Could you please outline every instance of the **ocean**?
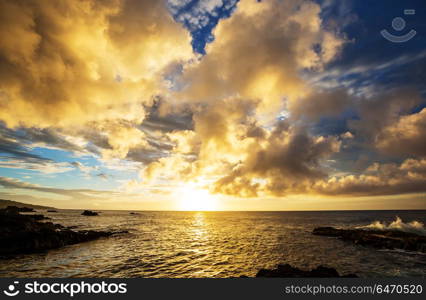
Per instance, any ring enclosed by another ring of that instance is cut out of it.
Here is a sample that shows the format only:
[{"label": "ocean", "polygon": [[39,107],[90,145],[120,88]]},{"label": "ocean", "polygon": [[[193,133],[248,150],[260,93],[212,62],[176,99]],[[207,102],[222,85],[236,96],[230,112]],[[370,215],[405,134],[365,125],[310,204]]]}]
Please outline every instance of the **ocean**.
[{"label": "ocean", "polygon": [[340,273],[355,273],[361,277],[426,277],[426,254],[396,250],[381,250],[359,246],[333,238],[311,235],[312,230],[319,226],[328,226],[350,228],[362,226],[385,227],[395,220],[392,226],[404,230],[412,230],[425,234],[426,211],[333,211],[311,212],[138,212],[134,215],[126,211],[101,211],[100,216],[90,217],[81,216],[81,210],[61,210],[56,213],[49,213],[38,211],[51,218],[53,222],[68,226],[77,226],[76,230],[81,229],[110,230],[128,230],[129,234],[121,234],[89,242],[69,246],[39,254],[22,255],[6,260],[0,260],[0,277],[167,277],[171,278],[200,277],[225,277],[254,276],[260,268],[272,268],[281,263],[287,263],[299,268],[308,269],[323,265],[335,268]]}]

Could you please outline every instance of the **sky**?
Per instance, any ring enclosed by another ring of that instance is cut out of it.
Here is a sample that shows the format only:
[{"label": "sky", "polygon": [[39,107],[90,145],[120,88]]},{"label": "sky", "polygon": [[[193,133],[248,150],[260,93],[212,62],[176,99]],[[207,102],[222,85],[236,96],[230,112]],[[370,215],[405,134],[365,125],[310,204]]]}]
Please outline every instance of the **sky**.
[{"label": "sky", "polygon": [[[62,208],[153,210],[299,210],[426,209],[426,44],[425,1],[297,0],[202,0],[16,1],[0,0],[0,198]],[[380,33],[384,31],[407,41],[396,43],[388,40]]]}]

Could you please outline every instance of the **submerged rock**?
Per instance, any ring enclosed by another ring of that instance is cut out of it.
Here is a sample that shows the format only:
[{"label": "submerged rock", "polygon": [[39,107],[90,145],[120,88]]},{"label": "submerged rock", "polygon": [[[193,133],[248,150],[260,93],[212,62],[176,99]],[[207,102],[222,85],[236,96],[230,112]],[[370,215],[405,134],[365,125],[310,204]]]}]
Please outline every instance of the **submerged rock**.
[{"label": "submerged rock", "polygon": [[61,247],[67,245],[79,243],[94,240],[103,237],[107,237],[117,233],[125,233],[123,232],[99,231],[86,230],[84,231],[74,231],[61,225],[50,222],[39,222],[40,217],[34,218],[34,215],[21,215],[13,209],[0,209],[0,255],[4,258],[10,257],[11,255],[20,254],[41,252],[47,250]]},{"label": "submerged rock", "polygon": [[89,216],[97,216],[100,215],[96,212],[88,210],[84,210],[84,212],[80,215]]},{"label": "submerged rock", "polygon": [[353,229],[338,229],[331,227],[318,227],[313,230],[312,234],[323,236],[336,237],[345,241],[350,241],[358,245],[369,246],[384,249],[399,249],[411,251],[426,252],[426,236],[422,236],[414,233],[410,233],[396,230],[375,230]]},{"label": "submerged rock", "polygon": [[354,274],[341,275],[333,268],[325,267],[321,265],[314,269],[308,271],[299,269],[292,266],[288,264],[279,264],[276,269],[262,269],[257,272],[256,277],[264,277],[271,278],[275,277],[284,278],[324,278],[345,277],[349,277],[353,278],[358,276]]}]

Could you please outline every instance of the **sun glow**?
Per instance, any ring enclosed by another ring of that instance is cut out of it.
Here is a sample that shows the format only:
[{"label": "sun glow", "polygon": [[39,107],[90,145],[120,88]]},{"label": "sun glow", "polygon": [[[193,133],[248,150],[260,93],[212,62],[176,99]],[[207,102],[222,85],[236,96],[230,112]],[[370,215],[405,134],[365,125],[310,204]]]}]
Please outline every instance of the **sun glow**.
[{"label": "sun glow", "polygon": [[179,205],[179,209],[183,211],[213,211],[218,209],[218,203],[217,198],[206,190],[195,186],[191,184],[183,186],[179,189],[178,193]]}]

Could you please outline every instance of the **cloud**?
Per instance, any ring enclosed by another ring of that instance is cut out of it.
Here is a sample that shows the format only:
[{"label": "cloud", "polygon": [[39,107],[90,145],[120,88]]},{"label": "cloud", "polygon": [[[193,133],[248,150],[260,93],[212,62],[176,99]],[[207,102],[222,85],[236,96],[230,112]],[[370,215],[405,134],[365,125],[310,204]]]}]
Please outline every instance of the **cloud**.
[{"label": "cloud", "polygon": [[37,161],[46,161],[49,160],[38,155],[30,153],[28,153],[29,149],[15,141],[0,136],[0,153],[5,153],[12,157],[30,160]]},{"label": "cloud", "polygon": [[31,127],[70,126],[87,122],[114,119],[123,119],[139,123],[145,115],[141,103],[151,101],[151,97],[162,87],[162,69],[177,61],[184,61],[192,57],[189,34],[173,20],[162,1],[153,2],[144,0],[78,1],[45,1],[1,1],[0,6],[0,92],[0,117],[9,127],[24,126]]},{"label": "cloud", "polygon": [[16,134],[18,133],[0,126],[0,168],[21,169],[36,171],[46,174],[66,172],[72,170],[72,166],[68,163],[56,162],[55,161],[30,152],[33,146],[44,138],[38,139],[36,137],[34,144],[29,144],[31,140],[26,133],[21,131],[21,135]]},{"label": "cloud", "polygon": [[287,132],[273,133],[265,142],[263,146],[257,147],[253,147],[247,159],[234,168],[230,174],[222,178],[215,183],[215,191],[227,194],[242,196],[280,196],[291,194],[303,193],[309,185],[319,179],[327,176],[327,173],[321,165],[321,161],[327,158],[333,153],[339,151],[340,143],[336,138],[312,137],[302,131],[300,132],[296,129],[290,128]]},{"label": "cloud", "polygon": [[[220,18],[219,11],[231,8],[236,2],[219,0],[201,1],[172,0],[168,2],[143,0],[71,1],[43,2],[0,1],[0,97],[0,167],[26,169],[46,173],[61,173],[77,169],[82,176],[106,179],[112,178],[103,170],[140,172],[140,180],[132,179],[123,184],[122,189],[142,191],[169,191],[183,183],[194,183],[216,193],[242,197],[278,197],[295,194],[358,196],[425,192],[425,126],[426,108],[413,114],[413,110],[425,101],[413,87],[384,90],[386,86],[365,84],[354,89],[360,74],[376,74],[424,60],[424,51],[414,57],[405,55],[388,62],[368,60],[344,70],[343,65],[333,64],[348,41],[331,20],[323,21],[324,13],[317,2],[305,0],[267,1],[241,0],[230,18],[222,19],[214,31],[215,40],[208,45],[204,56],[192,54],[189,33],[168,14],[171,8],[174,17],[192,30],[204,30]],[[2,176],[0,183],[4,188],[54,194],[81,201],[96,197],[104,199],[118,197],[119,193],[86,189],[63,189],[35,185]],[[92,155],[103,167],[91,166],[78,162],[57,162],[33,153],[36,147],[65,150],[75,156]],[[324,119],[340,122],[338,130],[321,130]]]},{"label": "cloud", "polygon": [[226,11],[230,9],[236,5],[237,0],[226,1],[220,0],[209,0],[189,1],[185,0],[181,1],[177,0],[169,0],[168,5],[172,13],[179,22],[184,23],[188,27],[190,31],[195,31],[201,29],[205,27],[216,18],[219,17],[219,10],[222,9]]},{"label": "cloud", "polygon": [[110,176],[107,174],[102,172],[95,175],[97,176],[97,177],[102,179],[104,180],[108,180]]},{"label": "cloud", "polygon": [[[296,121],[304,116],[315,119],[322,114],[337,114],[345,107],[348,96],[344,91],[328,92],[318,92],[310,91],[300,73],[303,69],[320,70],[337,56],[345,40],[335,32],[327,31],[321,25],[320,8],[315,2],[294,0],[285,2],[275,1],[240,1],[237,9],[229,19],[222,20],[214,31],[215,41],[207,47],[207,54],[199,60],[184,66],[181,76],[176,79],[181,89],[171,93],[171,97],[177,97],[182,101],[177,105],[190,105],[192,112],[193,127],[166,134],[174,146],[167,155],[147,165],[141,173],[142,183],[154,184],[164,180],[168,182],[191,181],[208,182],[212,191],[240,196],[281,195],[300,192],[316,180],[326,177],[327,173],[321,162],[340,149],[339,137],[313,136],[300,124],[261,118],[266,111],[276,116],[287,98],[288,108]],[[305,104],[309,109],[301,111]],[[299,108],[297,101],[302,101]]]},{"label": "cloud", "polygon": [[73,168],[69,163],[65,162],[56,162],[52,160],[46,159],[37,159],[26,157],[25,158],[21,157],[0,156],[0,168],[6,168],[28,170],[40,172],[45,174],[62,173],[67,172],[72,170]]},{"label": "cloud", "polygon": [[90,194],[88,193],[95,195],[103,192],[94,190],[86,189],[67,189],[55,188],[47,187],[29,183],[18,179],[7,177],[0,177],[0,185],[5,188],[16,189],[25,189],[43,192],[69,196],[73,198],[80,196],[85,193]]},{"label": "cloud", "polygon": [[319,181],[313,186],[312,191],[316,193],[327,195],[352,196],[392,195],[414,193],[422,193],[426,192],[426,159],[407,159],[398,165],[394,163],[380,164],[376,163],[367,168],[366,173],[359,175],[350,175],[338,177],[334,176],[324,181]]},{"label": "cloud", "polygon": [[308,121],[312,120],[316,122],[319,118],[339,116],[345,109],[351,106],[353,102],[353,98],[349,95],[347,90],[343,89],[336,89],[338,90],[324,91],[320,90],[311,92],[304,97],[299,98],[297,101],[293,101],[289,103],[288,109],[291,113],[291,117],[295,120],[304,119]]},{"label": "cloud", "polygon": [[422,98],[417,90],[407,87],[392,90],[370,98],[359,98],[354,105],[359,118],[348,122],[349,128],[352,129],[366,140],[373,145],[376,137],[384,128],[398,121],[401,116],[410,113],[411,110],[422,102]]},{"label": "cloud", "polygon": [[87,175],[94,171],[98,170],[98,167],[96,166],[88,166],[78,161],[73,161],[75,162],[71,162],[70,164],[85,174],[87,174]]},{"label": "cloud", "polygon": [[426,157],[426,107],[419,112],[414,114],[402,116],[392,124],[390,124],[382,129],[376,137],[376,146],[381,151],[393,155],[405,155]]},{"label": "cloud", "polygon": [[[139,195],[136,194],[126,193],[122,191],[86,189],[66,189],[49,187],[33,184],[13,178],[0,176],[0,186],[6,190],[0,192],[1,195],[5,195],[9,198],[26,201],[31,200],[43,200],[52,203],[51,199],[55,199],[54,205],[59,205],[68,208],[77,208],[92,207],[101,205],[103,207],[110,204],[109,202],[117,202],[129,204],[133,199],[138,199]],[[23,197],[20,195],[20,191],[30,191],[34,194],[29,196],[26,192]],[[11,190],[11,194],[7,192]]]},{"label": "cloud", "polygon": [[[383,147],[384,141],[396,143],[397,137],[408,142],[391,148],[399,155],[421,155],[425,144],[422,135],[423,118],[424,110],[415,114],[405,115],[421,102],[421,98],[415,90],[400,89],[372,98],[364,98],[351,95],[342,90],[328,91],[318,91],[305,98],[299,98],[300,109],[296,104],[290,109],[291,117],[266,126],[258,122],[257,108],[261,101],[236,98],[230,98],[199,106],[193,112],[193,130],[177,130],[169,134],[170,141],[175,145],[169,155],[147,165],[141,174],[143,182],[148,184],[162,180],[173,182],[185,181],[189,182],[196,181],[204,183],[213,192],[243,197],[280,196],[295,194],[316,194],[350,196],[387,195],[424,192],[424,172],[417,165],[422,165],[423,161],[415,158],[405,160],[402,164],[379,162],[366,167],[364,166],[379,156],[370,152]],[[350,130],[338,135],[313,135],[307,127],[311,121],[324,116],[339,115],[343,110],[350,108],[360,113],[358,119],[348,121]],[[339,170],[343,159],[350,160],[353,149],[359,154],[348,171],[344,172]]]},{"label": "cloud", "polygon": [[229,98],[212,104],[194,113],[194,130],[180,131],[173,132],[170,136],[175,145],[170,155],[148,165],[141,174],[143,182],[150,184],[159,180],[167,180],[172,182],[185,181],[208,181],[213,192],[248,197],[262,195],[281,195],[300,192],[313,181],[323,178],[327,175],[320,162],[339,150],[341,142],[335,137],[310,136],[305,129],[282,120],[270,128],[265,128],[256,123],[255,112],[258,102],[239,99]]},{"label": "cloud", "polygon": [[350,132],[348,131],[340,135],[342,139],[353,139],[354,137],[354,135]]},{"label": "cloud", "polygon": [[183,88],[177,95],[180,99],[196,101],[213,101],[230,97],[239,97],[245,99],[258,99],[262,101],[259,107],[262,111],[276,112],[281,107],[283,97],[293,99],[304,95],[306,87],[299,73],[304,69],[320,69],[337,56],[345,40],[334,32],[326,31],[321,25],[320,6],[310,1],[267,1],[259,2],[247,0],[239,2],[236,10],[230,19],[222,20],[214,30],[215,39],[214,43],[209,44],[206,50],[207,54],[198,61],[186,66],[180,79],[180,84]]},{"label": "cloud", "polygon": [[8,143],[14,143],[16,148],[25,148],[25,147],[29,148],[40,147],[58,149],[79,152],[85,151],[82,147],[70,139],[66,136],[55,130],[51,128],[37,128],[37,127],[9,129],[2,123],[0,123],[0,137],[4,142],[1,144]]}]

